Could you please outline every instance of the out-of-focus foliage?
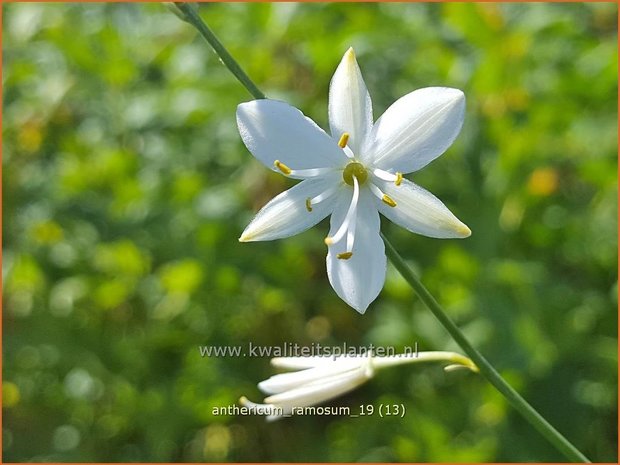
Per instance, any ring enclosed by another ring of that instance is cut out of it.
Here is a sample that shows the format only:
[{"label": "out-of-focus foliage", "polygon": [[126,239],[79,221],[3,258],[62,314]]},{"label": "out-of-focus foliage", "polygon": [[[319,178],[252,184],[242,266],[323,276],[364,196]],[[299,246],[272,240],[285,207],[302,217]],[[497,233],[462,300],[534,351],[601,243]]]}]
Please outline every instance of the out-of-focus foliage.
[{"label": "out-of-focus foliage", "polygon": [[[3,254],[3,459],[9,461],[559,461],[564,459],[480,377],[462,372],[444,373],[439,366],[413,366],[387,371],[361,389],[334,402],[357,409],[360,404],[403,403],[408,411],[404,418],[300,417],[267,425],[260,417],[212,416],[212,407],[231,405],[243,394],[260,399],[256,383],[272,374],[267,358],[201,358],[197,345],[298,344],[411,346],[416,340],[421,350],[458,349],[391,266],[384,291],[363,317],[339,300],[327,282],[324,262],[326,223],[296,237],[276,242],[240,244],[236,239],[258,208],[292,183],[255,162],[242,144],[235,125],[235,105],[251,98],[191,27],[157,4],[4,4],[3,25]],[[383,229],[470,338],[542,414],[594,461],[616,461],[617,195],[617,29],[615,4],[203,4],[199,11],[258,85],[272,98],[287,100],[325,127],[328,83],[345,49],[354,46],[379,116],[393,100],[416,88],[434,85],[463,88],[468,100],[466,122],[455,146],[412,179],[439,196],[474,231],[470,239],[443,241],[415,236],[384,221]]]}]

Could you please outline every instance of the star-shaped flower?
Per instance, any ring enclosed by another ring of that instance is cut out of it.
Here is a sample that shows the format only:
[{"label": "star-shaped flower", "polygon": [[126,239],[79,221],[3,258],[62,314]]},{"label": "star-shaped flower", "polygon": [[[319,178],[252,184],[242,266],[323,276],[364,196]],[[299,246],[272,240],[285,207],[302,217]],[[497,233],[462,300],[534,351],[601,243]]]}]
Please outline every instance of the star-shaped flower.
[{"label": "star-shaped flower", "polygon": [[284,102],[264,99],[239,104],[237,111],[237,121],[240,134],[249,151],[269,168],[301,182],[273,199],[261,209],[239,238],[241,242],[279,239],[301,233],[331,214],[331,228],[325,242],[328,246],[327,270],[330,283],[340,297],[359,312],[364,313],[383,287],[386,271],[386,255],[380,233],[379,212],[392,221],[412,232],[435,238],[464,238],[471,234],[470,229],[453,215],[443,203],[429,192],[402,176],[419,170],[438,157],[450,146],[460,131],[464,119],[465,97],[461,91],[453,88],[433,87],[418,89],[399,99],[373,124],[371,99],[351,47],[344,55],[331,81],[329,93],[329,120],[331,137],[300,111]]}]

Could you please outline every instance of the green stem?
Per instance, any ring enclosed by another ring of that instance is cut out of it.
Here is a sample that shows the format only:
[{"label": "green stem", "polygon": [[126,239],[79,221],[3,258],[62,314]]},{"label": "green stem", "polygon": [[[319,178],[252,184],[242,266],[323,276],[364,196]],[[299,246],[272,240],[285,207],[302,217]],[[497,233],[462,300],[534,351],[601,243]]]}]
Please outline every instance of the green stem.
[{"label": "green stem", "polygon": [[574,462],[589,462],[589,460],[549,423],[522,397],[508,384],[480,352],[474,348],[454,322],[450,319],[439,304],[406,263],[386,237],[382,234],[386,247],[387,255],[400,273],[416,292],[422,301],[450,334],[463,350],[478,367],[481,373],[510,403],[513,407],[568,459]]},{"label": "green stem", "polygon": [[183,15],[177,15],[196,28],[199,32],[211,46],[223,63],[240,82],[250,93],[255,99],[265,99],[266,97],[258,88],[230,54],[198,14],[194,6],[186,3],[174,3]]},{"label": "green stem", "polygon": [[[550,424],[506,382],[487,360],[475,349],[405,262],[385,236],[381,234],[386,246],[387,255],[404,278],[416,292],[421,299],[464,351],[478,367],[480,372],[510,403],[528,421],[552,444],[570,460],[574,462],[589,462],[589,460]],[[181,13],[180,17],[196,28],[212,47],[227,67],[255,98],[262,99],[267,98],[241,68],[202,20],[191,5],[183,3],[175,3]]]}]

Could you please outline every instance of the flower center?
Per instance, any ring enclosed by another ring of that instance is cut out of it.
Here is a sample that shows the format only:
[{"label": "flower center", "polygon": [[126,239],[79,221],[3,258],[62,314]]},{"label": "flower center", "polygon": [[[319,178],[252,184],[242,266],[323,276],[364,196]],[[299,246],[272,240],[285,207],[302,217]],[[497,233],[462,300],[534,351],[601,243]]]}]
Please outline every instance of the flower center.
[{"label": "flower center", "polygon": [[364,184],[368,177],[368,174],[366,169],[361,163],[357,162],[351,162],[343,169],[343,178],[346,184],[352,186],[354,185],[353,178],[356,177],[360,185]]}]

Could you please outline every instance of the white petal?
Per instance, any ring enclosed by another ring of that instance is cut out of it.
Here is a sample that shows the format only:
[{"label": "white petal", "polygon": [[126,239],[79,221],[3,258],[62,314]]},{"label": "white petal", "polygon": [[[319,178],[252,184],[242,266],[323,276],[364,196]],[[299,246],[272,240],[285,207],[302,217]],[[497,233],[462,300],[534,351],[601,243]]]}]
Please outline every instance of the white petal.
[{"label": "white petal", "polygon": [[[378,295],[384,285],[386,270],[386,259],[383,242],[379,234],[380,224],[378,212],[373,200],[374,196],[363,186],[360,193],[356,231],[352,257],[346,260],[337,258],[336,254],[346,252],[346,237],[329,247],[327,258],[327,269],[329,281],[339,297],[359,312],[363,314],[371,303]],[[333,235],[341,224],[347,211],[352,193],[339,199],[331,218],[331,227],[329,235]]]},{"label": "white petal", "polygon": [[365,382],[369,379],[356,371],[344,374],[340,379],[333,380],[321,385],[317,385],[303,386],[284,393],[269,397],[265,401],[270,405],[277,408],[282,409],[282,415],[270,415],[266,417],[266,421],[272,421],[280,419],[284,416],[290,416],[295,408],[301,408],[320,404],[353,390]]},{"label": "white petal", "polygon": [[290,414],[293,407],[303,407],[318,404],[334,398],[354,389],[368,380],[372,375],[372,371],[369,375],[367,370],[363,367],[327,378],[324,381],[305,386],[300,387],[268,397],[264,401],[265,403],[284,408],[285,414]]},{"label": "white petal", "polygon": [[360,358],[366,358],[365,354],[363,357],[354,355],[328,355],[324,356],[294,357],[280,357],[272,358],[271,361],[272,366],[279,368],[293,370],[299,370],[329,365],[336,363],[351,364],[359,363]]},{"label": "white petal", "polygon": [[402,227],[412,232],[435,238],[463,238],[471,235],[470,229],[453,215],[439,199],[429,192],[407,179],[403,179],[401,185],[397,186],[392,182],[383,181],[375,179],[374,184],[395,201],[397,207],[390,207],[378,199],[376,201],[380,212],[390,220]]},{"label": "white petal", "polygon": [[353,49],[349,48],[343,57],[331,80],[329,95],[329,120],[332,137],[337,140],[346,132],[349,136],[348,145],[356,155],[360,153],[362,143],[371,131],[373,119],[371,99],[365,84],[359,67],[357,63]]},{"label": "white petal", "polygon": [[[262,414],[267,415],[266,420],[269,421],[273,421],[282,418],[280,414],[280,407],[270,404],[266,404],[256,403],[251,401],[244,396],[239,399],[239,403],[244,407],[250,410],[252,414]],[[290,410],[289,412],[282,412],[283,415],[287,415],[290,414]]]},{"label": "white petal", "polygon": [[395,172],[409,173],[420,169],[441,155],[452,143],[460,131],[464,120],[465,100],[464,94],[460,90],[451,88],[431,87],[416,90],[399,99],[387,109],[385,113],[377,120],[362,150],[362,159],[376,167]]},{"label": "white petal", "polygon": [[334,195],[317,204],[312,205],[312,211],[307,211],[306,200],[316,196],[325,191],[336,183],[340,181],[341,175],[337,173],[332,175],[302,181],[288,190],[275,197],[260,210],[242,234],[239,240],[243,242],[272,240],[291,236],[307,230],[325,218],[333,211],[338,195]]},{"label": "white petal", "polygon": [[252,101],[240,104],[237,109],[237,124],[242,139],[248,149],[255,157],[269,168],[275,171],[274,163],[277,159],[293,170],[343,166],[346,162],[347,157],[337,143],[310,119],[304,116],[301,111],[283,102],[265,99]]},{"label": "white petal", "polygon": [[259,383],[258,386],[262,391],[268,394],[272,394],[281,393],[303,385],[307,385],[334,375],[346,372],[359,367],[364,361],[362,358],[355,361],[351,361],[347,364],[337,363],[331,358],[332,362],[323,366],[303,370],[295,372],[279,374],[273,376],[266,380]]}]

